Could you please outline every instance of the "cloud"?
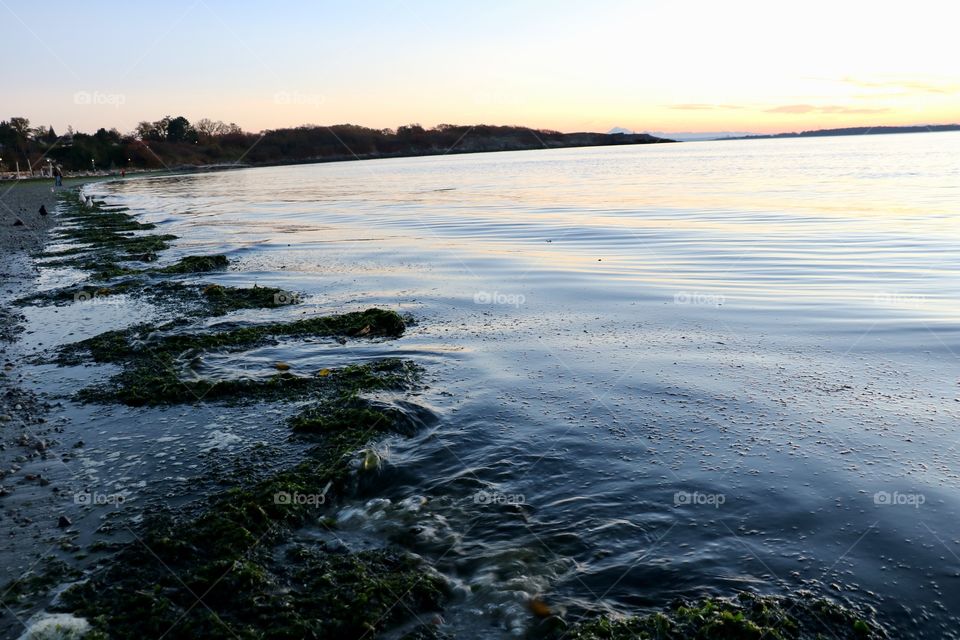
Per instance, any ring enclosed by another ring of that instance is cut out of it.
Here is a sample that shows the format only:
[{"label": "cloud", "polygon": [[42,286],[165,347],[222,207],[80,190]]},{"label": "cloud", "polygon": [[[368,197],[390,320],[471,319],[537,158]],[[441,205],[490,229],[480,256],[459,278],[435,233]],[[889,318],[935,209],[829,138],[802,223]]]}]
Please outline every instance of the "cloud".
[{"label": "cloud", "polygon": [[817,110],[816,106],[799,104],[797,105],[788,105],[767,109],[766,112],[771,113],[779,113],[802,114],[813,112]]},{"label": "cloud", "polygon": [[807,114],[811,113],[832,114],[874,114],[888,112],[890,108],[873,108],[851,107],[839,105],[822,105],[797,104],[793,105],[785,105],[764,110],[768,113],[791,114]]},{"label": "cloud", "polygon": [[921,92],[943,94],[949,94],[960,93],[960,84],[953,80],[917,79],[873,79],[869,80],[850,77],[844,77],[840,81],[862,88],[892,90],[904,90],[910,92]]},{"label": "cloud", "polygon": [[682,104],[669,105],[669,108],[679,110],[722,110],[743,109],[744,107],[740,105],[720,104],[692,103]]},{"label": "cloud", "polygon": [[892,109],[886,108],[867,108],[863,107],[859,108],[840,106],[826,106],[818,108],[821,113],[854,114],[873,114],[889,112]]}]

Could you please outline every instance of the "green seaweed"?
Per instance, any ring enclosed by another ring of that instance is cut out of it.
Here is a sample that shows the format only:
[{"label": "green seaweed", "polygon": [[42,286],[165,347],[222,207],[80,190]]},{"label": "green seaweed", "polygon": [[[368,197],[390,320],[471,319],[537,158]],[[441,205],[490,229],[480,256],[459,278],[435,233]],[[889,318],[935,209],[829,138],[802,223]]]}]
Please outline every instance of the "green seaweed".
[{"label": "green seaweed", "polygon": [[116,363],[163,353],[174,355],[186,352],[222,349],[233,351],[252,348],[282,337],[302,338],[343,336],[354,337],[400,337],[405,329],[404,321],[396,312],[373,308],[363,311],[330,316],[321,316],[285,323],[261,324],[214,332],[183,334],[161,332],[178,327],[179,322],[162,326],[138,325],[127,329],[107,332],[90,339],[64,346],[58,352],[57,361],[62,364],[80,364],[88,354],[95,362]]},{"label": "green seaweed", "polygon": [[71,192],[63,192],[60,199],[61,220],[66,222],[54,230],[53,237],[57,240],[74,243],[74,246],[38,253],[36,257],[45,260],[39,264],[44,267],[70,267],[92,272],[100,280],[136,273],[136,270],[119,266],[118,262],[127,261],[151,262],[157,259],[159,252],[169,248],[170,242],[176,239],[175,235],[146,233],[156,228],[152,223],[141,223],[121,208],[105,209],[98,204],[90,208],[85,207]]},{"label": "green seaweed", "polygon": [[209,272],[224,269],[230,264],[227,257],[223,255],[210,255],[208,256],[188,256],[170,265],[163,267],[144,269],[134,269],[112,262],[101,261],[84,263],[80,265],[83,269],[93,272],[92,277],[96,280],[108,280],[123,276],[152,275],[165,275],[188,274]]},{"label": "green seaweed", "polygon": [[[145,236],[128,235],[149,229],[122,212],[72,205],[67,216],[76,222],[60,236],[86,245],[47,254],[61,263],[91,271],[94,281],[133,276],[126,281],[84,288],[82,299],[128,293],[152,300],[176,300],[182,318],[162,326],[144,325],[108,332],[58,350],[57,362],[64,365],[91,361],[118,364],[122,370],[104,384],[80,391],[79,400],[124,403],[132,405],[223,400],[307,399],[312,403],[290,421],[291,432],[311,446],[304,461],[256,481],[240,473],[233,480],[248,482],[208,498],[196,517],[157,516],[144,525],[135,541],[122,547],[84,581],[66,589],[55,608],[87,617],[95,628],[90,637],[302,638],[307,637],[361,638],[442,606],[448,592],[443,580],[410,554],[390,549],[352,553],[326,550],[323,545],[286,547],[292,531],[318,518],[321,503],[279,499],[296,493],[332,498],[352,481],[354,453],[388,433],[411,433],[417,424],[397,410],[375,408],[360,395],[367,390],[408,388],[419,376],[414,364],[392,359],[296,375],[286,369],[262,379],[203,380],[190,373],[193,360],[212,350],[238,351],[286,338],[334,337],[399,337],[405,324],[395,312],[379,310],[186,334],[187,314],[220,315],[237,309],[274,307],[291,302],[281,289],[190,285],[174,281],[153,281],[155,276],[199,273],[227,267],[226,256],[190,256],[163,268],[135,269],[120,264],[132,256],[152,261],[163,244],[138,244]],[[25,304],[64,303],[78,299],[76,290],[57,290],[20,301]]]},{"label": "green seaweed", "polygon": [[210,285],[199,289],[204,301],[205,310],[208,315],[219,316],[233,311],[245,309],[274,308],[291,304],[297,299],[284,290],[271,287],[263,287],[255,285],[250,288],[229,287],[218,285]]},{"label": "green seaweed", "polygon": [[[86,581],[66,590],[61,599],[61,608],[89,618],[97,631],[115,637],[148,637],[283,638],[325,637],[360,638],[423,613],[441,608],[447,596],[446,583],[409,554],[390,549],[350,553],[300,545],[281,551],[291,532],[317,517],[321,503],[281,499],[284,495],[309,494],[331,499],[350,476],[352,454],[373,439],[391,431],[396,419],[385,413],[372,429],[366,424],[347,425],[325,438],[304,462],[245,488],[236,487],[211,498],[200,516],[190,519],[159,518],[149,522],[138,538]],[[341,410],[340,404],[313,407],[314,412]]]},{"label": "green seaweed", "polygon": [[171,265],[164,267],[151,270],[147,270],[147,272],[167,274],[181,274],[209,272],[226,268],[229,264],[228,258],[224,255],[209,255],[205,256],[188,256]]},{"label": "green seaweed", "polygon": [[1,602],[6,607],[13,607],[26,599],[38,595],[46,594],[51,588],[55,587],[69,579],[75,579],[80,576],[80,572],[62,561],[55,558],[46,558],[38,567],[34,567],[23,575],[0,586]]},{"label": "green seaweed", "polygon": [[386,360],[375,363],[326,370],[326,375],[300,376],[285,372],[280,372],[266,378],[217,380],[187,379],[180,375],[178,364],[160,353],[125,369],[102,384],[83,389],[76,394],[77,401],[91,403],[106,403],[117,402],[131,406],[227,401],[235,402],[274,401],[285,399],[299,399],[323,396],[356,396],[358,392],[395,388],[399,379],[407,379],[413,366],[400,360]]},{"label": "green seaweed", "polygon": [[641,616],[619,618],[601,617],[566,628],[562,624],[554,625],[540,635],[545,638],[566,638],[572,640],[684,640],[690,638],[706,640],[819,640],[823,638],[850,640],[857,638],[887,638],[885,631],[876,622],[868,621],[857,612],[827,600],[807,594],[792,596],[767,596],[741,591],[735,599],[712,597],[696,602],[677,602],[668,610]]},{"label": "green seaweed", "polygon": [[285,290],[271,287],[235,287],[216,285],[190,284],[174,281],[157,281],[137,277],[102,285],[89,284],[84,286],[48,290],[12,301],[17,306],[46,306],[50,305],[61,306],[78,302],[93,302],[121,294],[136,294],[156,305],[175,308],[179,316],[221,316],[234,311],[249,309],[270,309],[293,304],[297,298]]}]

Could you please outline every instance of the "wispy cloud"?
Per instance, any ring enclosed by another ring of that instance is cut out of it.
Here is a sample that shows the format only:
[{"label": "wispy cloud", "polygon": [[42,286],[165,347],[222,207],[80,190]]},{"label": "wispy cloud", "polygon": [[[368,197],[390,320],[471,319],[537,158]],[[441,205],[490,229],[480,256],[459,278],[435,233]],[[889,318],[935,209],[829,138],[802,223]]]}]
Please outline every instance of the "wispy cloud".
[{"label": "wispy cloud", "polygon": [[840,80],[847,84],[863,88],[889,90],[897,90],[915,93],[920,92],[942,94],[949,94],[960,93],[960,84],[954,80],[940,79],[904,79],[900,78],[876,79],[865,79],[849,77],[845,77]]},{"label": "wispy cloud", "polygon": [[795,104],[793,105],[786,105],[765,109],[767,113],[790,114],[807,114],[811,113],[832,114],[872,114],[888,112],[890,108],[877,108],[851,107],[840,105],[823,105]]},{"label": "wispy cloud", "polygon": [[685,104],[679,104],[669,105],[669,108],[677,110],[728,110],[743,109],[743,105],[720,104],[698,103],[689,103]]}]

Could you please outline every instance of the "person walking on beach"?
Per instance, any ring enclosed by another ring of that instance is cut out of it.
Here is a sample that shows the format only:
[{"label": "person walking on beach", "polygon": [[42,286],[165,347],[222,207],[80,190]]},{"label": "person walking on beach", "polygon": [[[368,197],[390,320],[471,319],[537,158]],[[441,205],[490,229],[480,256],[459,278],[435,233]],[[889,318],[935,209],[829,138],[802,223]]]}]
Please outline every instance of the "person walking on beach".
[{"label": "person walking on beach", "polygon": [[55,187],[62,187],[62,179],[63,175],[61,165],[56,165],[54,169]]}]

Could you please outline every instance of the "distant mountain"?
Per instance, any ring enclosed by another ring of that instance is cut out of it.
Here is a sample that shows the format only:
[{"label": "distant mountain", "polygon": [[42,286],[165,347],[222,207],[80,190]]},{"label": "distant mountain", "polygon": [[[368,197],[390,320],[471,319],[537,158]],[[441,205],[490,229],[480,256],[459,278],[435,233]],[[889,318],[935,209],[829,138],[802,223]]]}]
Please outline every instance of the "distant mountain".
[{"label": "distant mountain", "polygon": [[607,132],[607,135],[615,135],[620,134],[631,135],[635,133],[632,130],[620,127],[614,127]]},{"label": "distant mountain", "polygon": [[813,137],[844,136],[932,132],[960,131],[960,124],[952,124],[950,125],[887,126],[865,127],[856,127],[814,130],[810,131],[773,134],[766,135],[756,134],[749,134],[741,136],[722,138],[734,140]]}]

